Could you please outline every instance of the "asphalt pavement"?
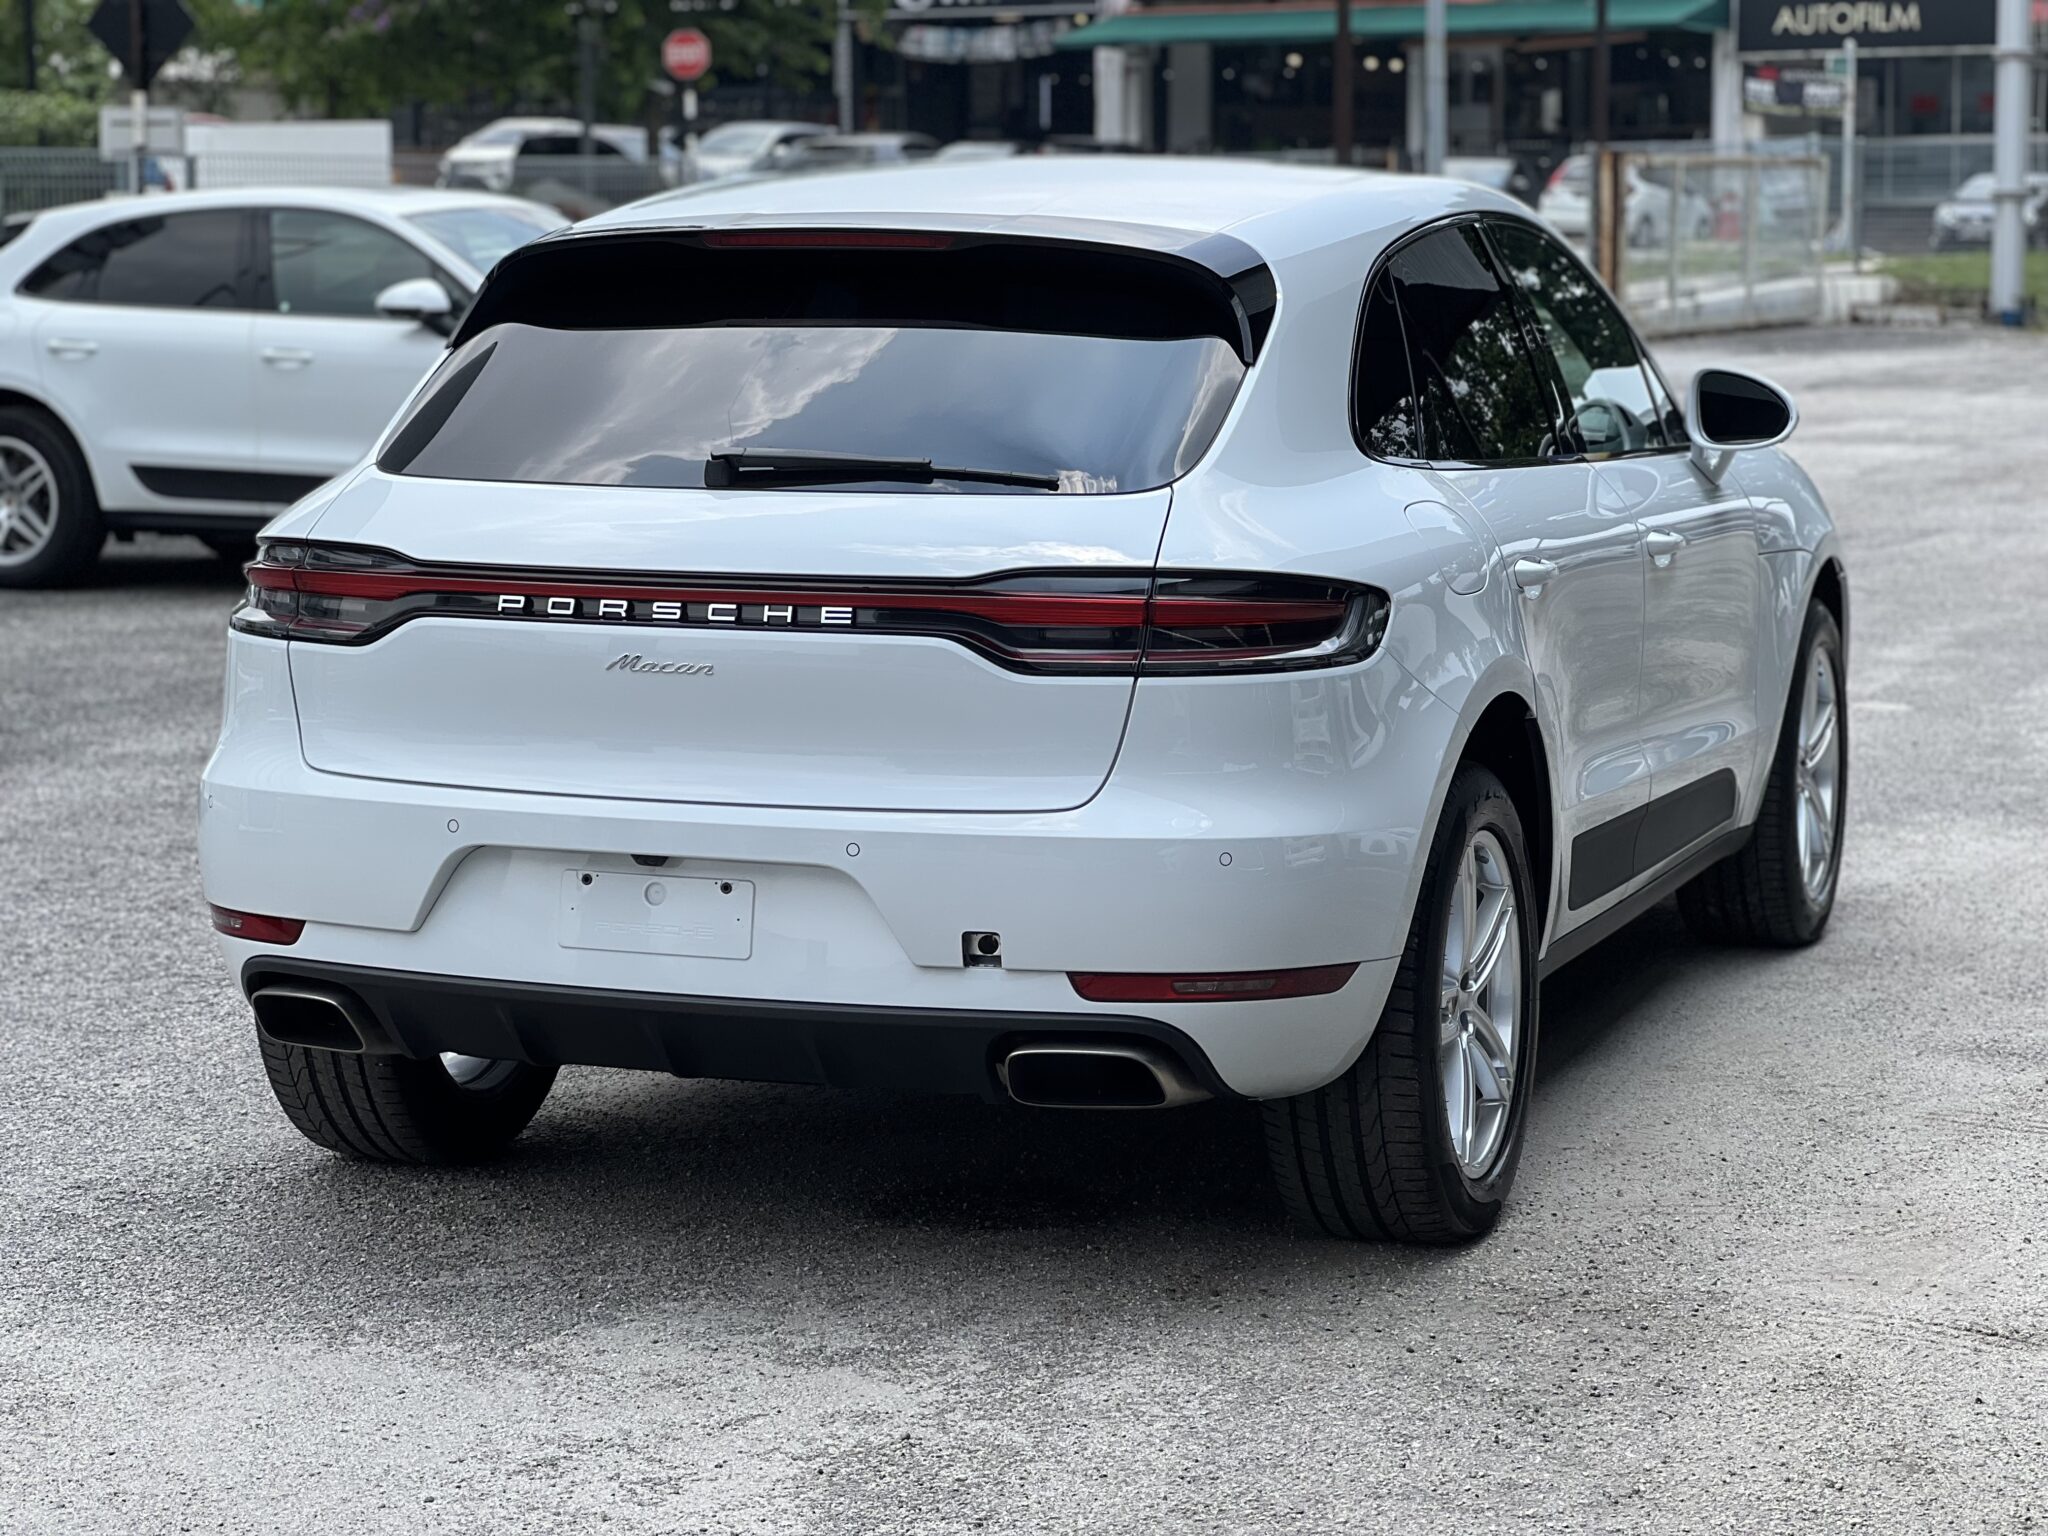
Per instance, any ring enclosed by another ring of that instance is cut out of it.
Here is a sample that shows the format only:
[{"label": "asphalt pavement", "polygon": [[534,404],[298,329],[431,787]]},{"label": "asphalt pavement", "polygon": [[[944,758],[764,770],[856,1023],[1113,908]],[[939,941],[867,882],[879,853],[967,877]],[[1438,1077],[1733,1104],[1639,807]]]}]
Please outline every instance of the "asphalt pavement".
[{"label": "asphalt pavement", "polygon": [[0,595],[0,1525],[6,1532],[620,1532],[2027,1531],[2048,1522],[2048,632],[2048,341],[1973,331],[1782,333],[1665,346],[1672,373],[1727,360],[1777,376],[1806,412],[1794,447],[1832,500],[1853,572],[1851,823],[1838,912],[1821,946],[1786,956],[1704,948],[1663,908],[1547,984],[1535,1117],[1511,1211],[1489,1242],[1426,1253],[1292,1238],[1268,1194],[1256,1114],[1240,1107],[1100,1117],[572,1069],[509,1160],[458,1173],[350,1166],[304,1143],[270,1100],[246,1012],[210,942],[194,862],[195,782],[216,730],[230,575],[183,540],[143,540],[76,593]]}]

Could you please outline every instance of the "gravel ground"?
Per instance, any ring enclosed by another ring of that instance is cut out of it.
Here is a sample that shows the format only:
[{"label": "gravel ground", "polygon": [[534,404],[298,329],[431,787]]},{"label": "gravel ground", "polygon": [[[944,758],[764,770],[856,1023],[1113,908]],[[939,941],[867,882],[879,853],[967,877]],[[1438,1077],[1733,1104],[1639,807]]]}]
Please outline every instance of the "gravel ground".
[{"label": "gravel ground", "polygon": [[2048,1223],[2043,811],[2048,344],[1968,333],[1785,334],[1665,348],[1675,373],[1713,358],[1758,366],[1797,391],[1807,418],[1796,445],[1844,523],[1855,592],[1852,825],[1837,920],[1821,947],[1778,957],[1704,949],[1663,909],[1548,984],[1536,1119],[1510,1214],[1488,1243],[1418,1253],[1290,1239],[1267,1196],[1255,1116],[1239,1108],[1095,1119],[572,1069],[511,1159],[484,1171],[420,1173],[345,1165],[306,1145],[279,1115],[258,1072],[249,1022],[207,937],[193,856],[194,784],[214,732],[230,578],[179,540],[144,541],[82,593],[0,597],[0,1428],[0,1528],[30,1532],[563,1532],[2029,1530],[2048,1524]]}]

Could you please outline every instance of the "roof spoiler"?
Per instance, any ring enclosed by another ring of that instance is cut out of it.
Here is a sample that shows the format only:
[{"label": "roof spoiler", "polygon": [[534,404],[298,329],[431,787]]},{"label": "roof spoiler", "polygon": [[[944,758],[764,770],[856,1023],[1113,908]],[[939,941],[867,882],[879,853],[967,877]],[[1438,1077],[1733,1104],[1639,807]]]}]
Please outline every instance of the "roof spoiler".
[{"label": "roof spoiler", "polygon": [[973,228],[914,222],[780,224],[750,218],[685,224],[612,225],[545,236],[502,258],[471,305],[450,344],[456,347],[499,324],[518,323],[553,329],[665,329],[710,325],[892,325],[1002,329],[1146,339],[1217,335],[1249,366],[1265,343],[1278,297],[1272,273],[1256,252],[1235,237],[1090,220],[1019,219]]}]

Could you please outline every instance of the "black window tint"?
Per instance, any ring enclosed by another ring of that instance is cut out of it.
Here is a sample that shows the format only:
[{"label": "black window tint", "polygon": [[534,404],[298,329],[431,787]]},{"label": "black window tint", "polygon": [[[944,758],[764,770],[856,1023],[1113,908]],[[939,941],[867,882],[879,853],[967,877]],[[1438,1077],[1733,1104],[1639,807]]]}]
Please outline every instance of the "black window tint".
[{"label": "black window tint", "polygon": [[271,279],[276,308],[284,314],[375,318],[375,298],[388,286],[408,279],[437,276],[430,260],[417,249],[388,231],[358,219],[314,210],[276,210],[270,213]]},{"label": "black window tint", "polygon": [[186,213],[124,221],[90,232],[44,262],[22,286],[24,291],[44,298],[94,301],[107,304],[175,308],[242,308],[243,250],[243,215],[235,210]]},{"label": "black window tint", "polygon": [[[385,472],[454,479],[675,488],[703,488],[709,455],[739,450],[776,449],[928,460],[936,464],[1054,476],[1062,492],[1080,494],[1139,490],[1166,484],[1188,471],[1218,433],[1245,369],[1229,344],[1216,337],[1151,340],[893,326],[734,326],[606,331],[556,330],[511,323],[489,329],[455,354],[423,393],[379,461]],[[890,494],[1003,493],[1005,488],[941,477],[931,484],[887,484]]]},{"label": "black window tint", "polygon": [[1371,454],[1390,459],[1423,459],[1425,455],[1403,328],[1391,275],[1383,273],[1368,296],[1361,324],[1354,368],[1353,401],[1358,442]]},{"label": "black window tint", "polygon": [[1586,453],[1600,457],[1667,448],[1663,415],[1636,342],[1623,317],[1586,268],[1548,236],[1526,225],[1503,222],[1493,226],[1493,236],[1509,273],[1523,289],[1540,330],[1553,355],[1573,405],[1575,430]]},{"label": "black window tint", "polygon": [[1407,336],[1409,355],[1422,405],[1428,458],[1478,463],[1540,459],[1551,449],[1558,403],[1549,381],[1531,363],[1511,295],[1495,272],[1475,226],[1461,225],[1425,237],[1402,248],[1389,263]]}]

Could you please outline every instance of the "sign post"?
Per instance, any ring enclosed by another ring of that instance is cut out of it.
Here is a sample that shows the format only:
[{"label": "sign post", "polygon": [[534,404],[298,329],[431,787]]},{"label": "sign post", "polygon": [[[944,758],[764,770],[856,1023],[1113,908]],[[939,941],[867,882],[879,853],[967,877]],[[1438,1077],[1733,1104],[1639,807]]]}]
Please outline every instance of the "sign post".
[{"label": "sign post", "polygon": [[148,114],[148,87],[164,64],[183,46],[192,29],[192,20],[180,0],[102,0],[87,23],[92,34],[121,63],[131,90],[133,191],[144,191]]}]

